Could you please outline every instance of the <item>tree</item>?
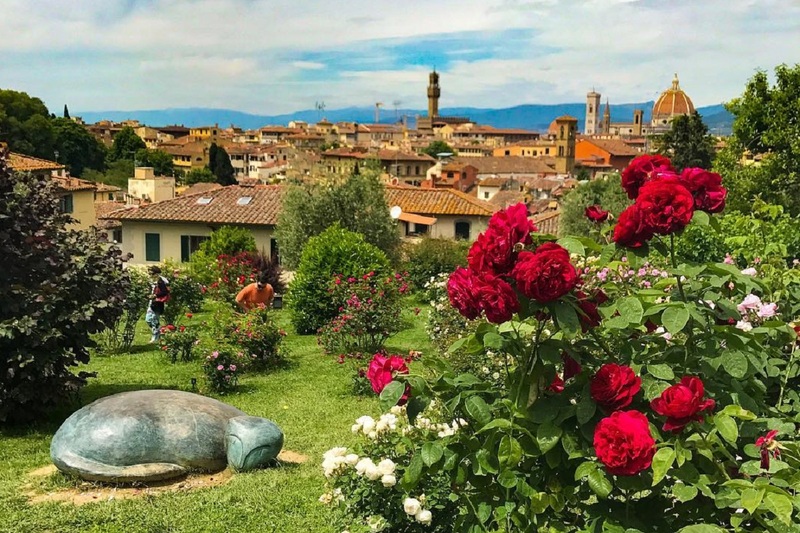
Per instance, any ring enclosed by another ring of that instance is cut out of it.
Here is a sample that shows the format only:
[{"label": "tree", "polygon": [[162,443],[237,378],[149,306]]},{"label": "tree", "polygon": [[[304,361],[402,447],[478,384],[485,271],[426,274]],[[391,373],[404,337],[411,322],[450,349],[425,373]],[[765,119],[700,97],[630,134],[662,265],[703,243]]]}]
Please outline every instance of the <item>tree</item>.
[{"label": "tree", "polygon": [[66,165],[71,175],[82,177],[85,170],[90,169],[101,171],[105,169],[105,162],[107,151],[105,146],[82,126],[67,118],[56,118],[52,120],[54,136],[54,145],[58,153],[58,161]]},{"label": "tree", "polygon": [[85,171],[82,177],[85,179],[96,182],[104,183],[126,189],[128,184],[128,180],[134,176],[134,167],[133,160],[129,159],[121,159],[121,160],[110,162],[105,172],[102,172],[90,169]]},{"label": "tree", "polygon": [[127,126],[122,128],[114,138],[112,147],[109,153],[109,161],[117,161],[125,159],[133,159],[135,155],[139,150],[146,149],[146,145],[142,139],[136,134],[133,128]]},{"label": "tree", "polygon": [[606,177],[600,178],[583,183],[567,193],[563,201],[560,221],[559,234],[566,235],[590,236],[591,232],[597,225],[586,218],[585,213],[586,207],[597,204],[616,217],[631,203],[621,185],[621,179],[619,174],[613,174]]},{"label": "tree", "polygon": [[188,186],[196,183],[213,183],[216,181],[216,177],[206,166],[201,168],[194,168],[187,172],[185,176],[184,181]]},{"label": "tree", "polygon": [[710,170],[714,157],[714,138],[709,133],[708,129],[697,110],[693,114],[676,116],[672,121],[670,130],[656,138],[655,144],[659,153],[670,158],[674,167],[680,171],[689,167],[697,167]]},{"label": "tree", "polygon": [[385,189],[379,177],[380,168],[373,164],[363,167],[360,173],[344,178],[332,178],[329,182],[312,184],[300,182],[290,185],[284,195],[282,208],[277,228],[277,236],[283,264],[292,269],[298,265],[302,251],[308,240],[338,222],[342,228],[362,234],[367,242],[379,248],[391,258],[396,259],[400,240],[395,221],[390,216],[385,194]]},{"label": "tree", "polygon": [[63,118],[69,119],[71,118],[69,112],[67,104],[64,105]]},{"label": "tree", "polygon": [[135,155],[136,161],[139,166],[153,167],[155,175],[168,176],[172,176],[174,171],[173,157],[163,150],[153,150],[145,148],[137,151]]},{"label": "tree", "polygon": [[209,162],[208,167],[214,174],[218,183],[224,186],[236,184],[235,171],[230,161],[230,158],[224,148],[216,145],[216,143],[212,143],[209,152]]},{"label": "tree", "polygon": [[127,276],[123,270],[120,250],[100,239],[97,232],[68,230],[65,226],[72,218],[60,212],[52,181],[27,174],[12,174],[7,165],[7,153],[0,154],[0,252],[5,262],[0,287],[0,421],[25,419],[40,415],[56,407],[69,395],[85,384],[88,372],[73,374],[70,368],[89,361],[89,350],[93,345],[92,335],[114,325],[121,315],[127,287]]},{"label": "tree", "polygon": [[456,154],[455,150],[445,142],[440,140],[436,140],[431,142],[427,147],[421,150],[421,153],[427,154],[432,157],[437,158],[437,154],[441,153],[445,153]]},{"label": "tree", "polygon": [[39,98],[31,97],[27,93],[0,89],[0,141],[8,144],[10,150],[24,154],[47,159],[53,159],[54,155],[53,141],[54,137],[50,115],[46,106]]},{"label": "tree", "polygon": [[[800,104],[800,63],[791,67],[783,64],[775,68],[775,84],[770,86],[766,72],[760,70],[748,82],[742,95],[728,103],[725,107],[734,115],[733,134],[730,140],[728,157],[717,167],[727,179],[730,174],[738,181],[742,174],[758,183],[758,188],[743,187],[729,193],[729,202],[738,205],[750,205],[756,195],[767,202],[782,205],[793,215],[800,213],[800,204],[797,200],[800,196]],[[742,169],[742,155],[761,156],[760,166],[749,169]],[[739,198],[739,194],[752,195]]]}]

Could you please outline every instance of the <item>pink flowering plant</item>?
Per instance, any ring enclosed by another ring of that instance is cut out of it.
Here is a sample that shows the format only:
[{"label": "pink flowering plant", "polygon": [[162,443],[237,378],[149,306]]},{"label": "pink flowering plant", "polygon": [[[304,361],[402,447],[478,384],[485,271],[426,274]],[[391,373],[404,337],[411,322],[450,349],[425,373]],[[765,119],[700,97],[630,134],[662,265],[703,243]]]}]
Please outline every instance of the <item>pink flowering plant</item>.
[{"label": "pink flowering plant", "polygon": [[[191,361],[194,357],[194,351],[199,342],[199,337],[196,328],[192,325],[187,323],[186,325],[180,323],[176,324],[169,324],[161,327],[161,333],[160,342],[161,348],[170,359],[173,364],[179,360],[185,362]],[[192,313],[185,313],[186,322],[191,321]]]},{"label": "pink flowering plant", "polygon": [[203,363],[203,368],[209,387],[214,391],[220,394],[230,393],[234,391],[238,384],[238,378],[242,371],[242,364],[244,360],[243,354],[226,350],[214,350],[205,359]]},{"label": "pink flowering plant", "polygon": [[244,313],[232,313],[233,320],[227,327],[226,336],[227,342],[243,352],[249,359],[248,368],[260,370],[267,370],[276,368],[285,363],[288,356],[287,348],[283,342],[287,333],[274,322],[273,313],[269,308],[261,306]]},{"label": "pink flowering plant", "polygon": [[[796,529],[796,494],[800,462],[796,426],[800,413],[796,390],[800,382],[800,346],[793,326],[800,310],[792,281],[781,288],[781,298],[763,279],[729,263],[686,263],[678,259],[675,242],[687,226],[713,226],[727,195],[719,175],[696,168],[676,173],[667,157],[642,155],[622,175],[622,185],[634,203],[617,218],[598,221],[609,241],[538,234],[523,203],[496,213],[470,250],[466,267],[457,268],[448,281],[449,300],[462,316],[481,323],[451,348],[478,355],[490,351],[503,355],[503,388],[477,373],[453,371],[446,361],[434,361],[432,374],[394,371],[392,381],[381,385],[382,406],[404,405],[411,424],[432,400],[445,411],[443,417],[467,422],[434,457],[416,446],[400,483],[412,495],[419,484],[446,474],[459,512],[451,524],[452,531],[601,531],[627,533],[783,532]],[[753,329],[736,327],[747,319]]]},{"label": "pink flowering plant", "polygon": [[256,281],[258,274],[258,263],[257,256],[250,252],[241,252],[233,255],[223,254],[219,255],[213,265],[213,280],[206,289],[209,296],[219,301],[235,305],[235,298],[239,291],[247,285]]}]

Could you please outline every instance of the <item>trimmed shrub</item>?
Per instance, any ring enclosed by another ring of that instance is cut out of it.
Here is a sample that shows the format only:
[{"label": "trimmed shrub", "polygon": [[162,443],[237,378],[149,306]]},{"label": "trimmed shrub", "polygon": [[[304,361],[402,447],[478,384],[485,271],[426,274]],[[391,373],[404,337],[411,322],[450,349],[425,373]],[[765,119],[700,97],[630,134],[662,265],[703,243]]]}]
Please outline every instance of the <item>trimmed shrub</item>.
[{"label": "trimmed shrub", "polygon": [[115,323],[96,336],[96,340],[100,351],[107,353],[126,352],[132,347],[135,336],[136,325],[147,309],[152,290],[149,276],[142,269],[128,268],[126,271],[129,284],[122,307],[124,312]]},{"label": "trimmed shrub", "polygon": [[256,252],[257,248],[256,243],[251,231],[245,228],[236,226],[222,226],[211,234],[210,238],[202,243],[199,249],[191,256],[190,263],[192,272],[198,281],[206,285],[211,284],[216,278],[212,269],[219,256],[234,256],[246,252]]},{"label": "trimmed shrub", "polygon": [[371,272],[381,276],[389,275],[389,261],[382,251],[365,241],[362,235],[343,229],[337,223],[317,236],[311,238],[303,251],[299,267],[286,295],[286,304],[290,311],[292,325],[299,334],[307,334],[314,333],[337,315],[339,305],[329,290],[329,286],[335,275],[358,278]]},{"label": "trimmed shrub", "polygon": [[457,266],[466,266],[466,260],[470,242],[463,240],[456,240],[437,238],[424,238],[417,242],[409,242],[404,245],[403,253],[405,260],[405,268],[414,287],[420,289],[433,278],[440,274],[453,272]]},{"label": "trimmed shrub", "polygon": [[190,271],[170,262],[165,262],[162,275],[169,281],[170,298],[165,307],[163,318],[166,324],[175,324],[186,312],[195,313],[202,311],[204,299],[203,287]]}]

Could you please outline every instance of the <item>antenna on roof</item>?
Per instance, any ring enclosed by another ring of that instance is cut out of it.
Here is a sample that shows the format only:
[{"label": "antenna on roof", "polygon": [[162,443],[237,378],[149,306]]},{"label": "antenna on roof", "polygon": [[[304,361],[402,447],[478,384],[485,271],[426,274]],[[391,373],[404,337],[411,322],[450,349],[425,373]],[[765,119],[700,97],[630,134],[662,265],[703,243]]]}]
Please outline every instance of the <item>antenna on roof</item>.
[{"label": "antenna on roof", "polygon": [[376,102],[375,105],[375,124],[379,124],[380,122],[380,107],[384,105],[382,102]]},{"label": "antenna on roof", "polygon": [[399,100],[394,100],[392,103],[394,107],[395,115],[395,122],[398,122],[399,120],[398,111],[398,107],[402,102]]},{"label": "antenna on roof", "polygon": [[325,102],[323,101],[319,101],[315,102],[315,109],[317,110],[318,114],[318,123],[321,119],[321,116],[324,111],[326,107]]}]

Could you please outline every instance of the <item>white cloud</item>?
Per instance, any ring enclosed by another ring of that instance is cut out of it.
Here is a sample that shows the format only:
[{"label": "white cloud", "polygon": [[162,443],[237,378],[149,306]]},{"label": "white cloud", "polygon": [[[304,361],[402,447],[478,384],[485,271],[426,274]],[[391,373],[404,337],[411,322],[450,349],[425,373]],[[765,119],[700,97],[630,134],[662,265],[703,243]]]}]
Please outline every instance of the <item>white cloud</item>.
[{"label": "white cloud", "polygon": [[320,70],[325,68],[326,66],[324,63],[308,61],[295,61],[291,64],[296,68],[304,70]]}]

